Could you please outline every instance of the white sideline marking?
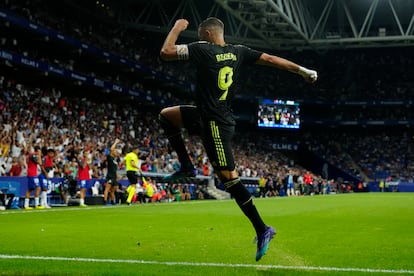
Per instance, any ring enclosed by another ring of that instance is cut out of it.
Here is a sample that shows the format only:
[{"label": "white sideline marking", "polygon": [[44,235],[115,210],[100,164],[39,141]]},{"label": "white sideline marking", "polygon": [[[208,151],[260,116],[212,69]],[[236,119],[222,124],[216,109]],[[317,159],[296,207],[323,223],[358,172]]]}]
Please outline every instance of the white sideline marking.
[{"label": "white sideline marking", "polygon": [[249,268],[272,269],[302,270],[325,271],[351,272],[374,273],[410,274],[414,274],[414,270],[405,270],[383,269],[362,268],[332,267],[304,266],[267,265],[243,264],[210,263],[186,262],[165,262],[157,261],[139,260],[117,259],[107,259],[85,258],[56,257],[38,256],[9,255],[0,254],[0,259],[17,259],[36,260],[59,261],[89,262],[106,263],[120,263],[145,264],[158,265],[181,266],[210,267],[242,267]]}]

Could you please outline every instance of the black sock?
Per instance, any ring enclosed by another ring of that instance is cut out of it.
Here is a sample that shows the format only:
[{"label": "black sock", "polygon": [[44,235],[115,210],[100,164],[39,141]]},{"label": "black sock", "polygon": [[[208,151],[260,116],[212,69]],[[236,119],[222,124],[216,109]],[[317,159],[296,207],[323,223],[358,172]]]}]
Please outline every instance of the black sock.
[{"label": "black sock", "polygon": [[226,189],[232,196],[236,201],[238,205],[245,215],[246,215],[253,225],[256,231],[257,235],[264,233],[266,230],[266,225],[261,218],[253,202],[251,195],[241,182],[239,178],[223,183]]},{"label": "black sock", "polygon": [[192,163],[190,159],[186,148],[182,136],[181,130],[173,125],[170,121],[160,114],[159,117],[160,124],[161,126],[164,130],[165,134],[167,137],[171,146],[176,152],[178,156],[178,158],[181,164],[181,169],[184,170],[191,168],[192,168]]}]

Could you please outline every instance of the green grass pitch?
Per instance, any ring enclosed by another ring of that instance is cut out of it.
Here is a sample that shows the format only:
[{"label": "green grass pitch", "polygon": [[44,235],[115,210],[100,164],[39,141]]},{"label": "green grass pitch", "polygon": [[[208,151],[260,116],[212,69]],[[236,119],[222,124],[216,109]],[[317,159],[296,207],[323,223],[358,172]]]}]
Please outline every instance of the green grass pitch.
[{"label": "green grass pitch", "polygon": [[110,207],[96,206],[85,208],[66,207],[32,211],[10,210],[0,212],[0,275],[219,275],[405,275],[414,274],[414,193],[369,193],[305,197],[255,199],[255,203],[266,223],[275,227],[278,233],[261,261],[255,262],[254,229],[232,200],[216,202],[212,200]]}]

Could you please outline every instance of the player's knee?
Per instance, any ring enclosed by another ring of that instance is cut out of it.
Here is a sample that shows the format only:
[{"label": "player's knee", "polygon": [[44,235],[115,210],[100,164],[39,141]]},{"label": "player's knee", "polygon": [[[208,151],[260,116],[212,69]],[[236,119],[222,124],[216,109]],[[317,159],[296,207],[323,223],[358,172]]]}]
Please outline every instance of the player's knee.
[{"label": "player's knee", "polygon": [[215,168],[213,169],[217,172],[216,173],[222,182],[225,183],[232,180],[237,179],[239,176],[237,172],[234,168],[226,169],[228,170],[223,170],[219,168]]},{"label": "player's knee", "polygon": [[164,109],[158,114],[158,121],[160,122],[161,126],[165,126],[166,125],[171,124],[167,118],[166,117],[165,113],[163,113]]},{"label": "player's knee", "polygon": [[166,108],[164,108],[160,111],[159,116],[159,120],[161,116],[164,118],[169,115],[167,115],[168,113],[168,109]]},{"label": "player's knee", "polygon": [[179,115],[180,111],[180,107],[178,106],[174,106],[172,107],[168,107],[164,108],[160,111],[159,115],[165,117],[163,118],[168,119],[172,120]]},{"label": "player's knee", "polygon": [[177,127],[169,120],[167,118],[161,111],[158,117],[159,122],[161,127],[164,129],[165,133],[167,136],[171,136],[176,134],[181,133],[181,130]]},{"label": "player's knee", "polygon": [[166,130],[173,127],[173,124],[167,119],[165,115],[161,112],[160,114],[159,112],[158,118],[160,125],[164,130]]}]

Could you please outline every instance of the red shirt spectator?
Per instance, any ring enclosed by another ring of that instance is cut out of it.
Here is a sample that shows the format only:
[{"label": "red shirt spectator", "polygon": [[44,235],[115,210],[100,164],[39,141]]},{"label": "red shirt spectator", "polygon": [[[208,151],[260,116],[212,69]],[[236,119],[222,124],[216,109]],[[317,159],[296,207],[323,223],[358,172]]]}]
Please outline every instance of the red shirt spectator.
[{"label": "red shirt spectator", "polygon": [[304,183],[307,185],[312,185],[313,179],[312,174],[310,172],[306,172],[304,176]]},{"label": "red shirt spectator", "polygon": [[22,167],[20,163],[18,162],[16,158],[13,158],[12,165],[9,172],[9,176],[20,176],[22,171]]},{"label": "red shirt spectator", "polygon": [[63,108],[66,104],[65,102],[65,98],[64,100],[63,98],[59,100],[59,107]]},{"label": "red shirt spectator", "polygon": [[210,172],[209,174],[209,165],[206,163],[205,162],[202,166],[203,171],[203,175],[205,176],[209,176]]}]

